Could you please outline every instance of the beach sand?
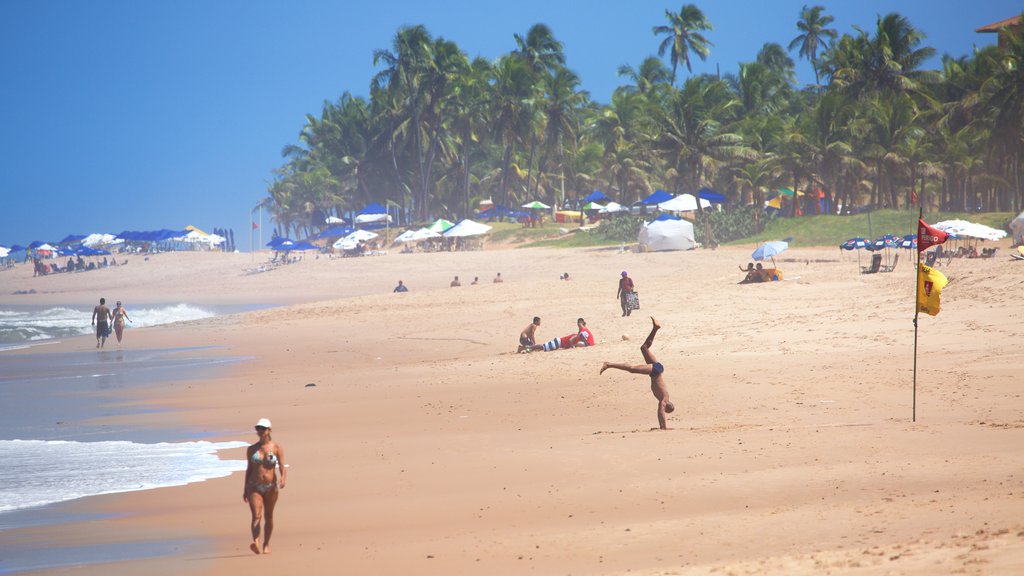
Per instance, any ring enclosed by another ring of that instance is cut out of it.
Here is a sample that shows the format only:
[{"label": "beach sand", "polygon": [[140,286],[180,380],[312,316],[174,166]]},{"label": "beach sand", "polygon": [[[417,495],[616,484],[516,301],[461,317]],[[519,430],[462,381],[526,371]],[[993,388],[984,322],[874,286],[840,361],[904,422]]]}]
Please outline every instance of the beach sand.
[{"label": "beach sand", "polygon": [[[852,574],[1024,574],[1024,400],[1021,387],[1024,264],[1007,259],[1008,241],[994,259],[956,260],[939,268],[951,278],[937,317],[921,316],[917,355],[917,422],[911,422],[914,348],[912,255],[904,250],[895,273],[860,275],[856,255],[833,248],[792,248],[777,261],[787,280],[770,284],[736,285],[754,246],[665,253],[631,253],[613,249],[490,249],[478,252],[306,260],[263,273],[246,275],[250,254],[163,254],[114,269],[34,279],[26,266],[0,274],[0,304],[93,304],[100,297],[123,300],[130,314],[134,302],[283,305],[275,308],[126,332],[127,347],[213,346],[211,354],[250,357],[221,378],[148,387],[125,400],[162,408],[137,426],[177,420],[218,440],[256,441],[251,425],[268,416],[290,466],[287,486],[280,496],[271,556],[251,555],[241,475],[181,487],[85,499],[72,504],[87,520],[7,533],[8,542],[43,540],[57,546],[88,546],[145,540],[183,543],[169,557],[74,567],[75,574],[326,574]],[[614,370],[597,375],[602,361],[643,363],[638,349],[650,329],[650,314],[663,323],[654,346],[676,409],[660,432],[648,378]],[[538,341],[570,334],[581,315],[598,338],[595,348],[516,355],[517,336],[535,314],[542,318]],[[621,269],[634,278],[643,309],[621,318],[615,290]],[[84,336],[42,348],[85,351],[96,343]],[[389,292],[403,278],[410,293]],[[464,286],[447,288],[455,274]]]}]

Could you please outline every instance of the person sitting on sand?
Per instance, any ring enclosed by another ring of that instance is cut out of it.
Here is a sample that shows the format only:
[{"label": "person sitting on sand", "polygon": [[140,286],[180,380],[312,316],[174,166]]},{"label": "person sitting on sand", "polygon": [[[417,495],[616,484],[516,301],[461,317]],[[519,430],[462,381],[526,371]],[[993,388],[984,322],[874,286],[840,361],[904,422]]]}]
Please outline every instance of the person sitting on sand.
[{"label": "person sitting on sand", "polygon": [[570,276],[568,272],[565,272],[561,277],[560,275],[560,280],[569,281],[571,280]]},{"label": "person sitting on sand", "polygon": [[595,345],[595,341],[593,333],[586,326],[586,322],[582,317],[577,320],[578,329],[577,333],[553,339],[543,344],[538,345],[534,345],[529,349],[532,351],[551,351],[559,349],[566,349],[578,347],[586,347]]},{"label": "person sitting on sand", "polygon": [[455,276],[453,280],[450,284],[450,287],[460,287],[461,285],[460,281],[458,276]]},{"label": "person sitting on sand", "polygon": [[[285,488],[287,471],[281,446],[273,441],[271,435],[271,421],[262,417],[254,426],[260,440],[247,448],[247,468],[244,477],[243,501],[249,504],[251,515],[251,528],[252,542],[249,549],[256,554],[270,554],[269,546],[274,526],[273,515],[280,490]],[[260,546],[261,519],[265,518],[262,548]],[[276,475],[280,469],[280,480]]]},{"label": "person sitting on sand", "polygon": [[626,371],[631,373],[649,375],[652,393],[658,401],[657,417],[659,422],[660,429],[667,430],[665,414],[674,412],[674,406],[669,399],[669,394],[663,378],[664,366],[659,362],[650,350],[657,332],[661,327],[652,315],[652,329],[640,350],[646,363],[642,365],[631,365],[623,363],[616,363],[604,362],[599,374],[610,368]]},{"label": "person sitting on sand", "polygon": [[746,268],[740,267],[739,268],[741,271],[746,273],[745,278],[739,283],[741,284],[757,282],[760,282],[759,276],[755,270],[753,262],[749,262]]},{"label": "person sitting on sand", "polygon": [[519,337],[519,346],[517,352],[518,353],[531,350],[536,345],[535,338],[536,329],[541,325],[541,317],[535,316],[531,324],[524,328]]},{"label": "person sitting on sand", "polygon": [[503,281],[503,279],[500,272],[499,271],[493,281],[493,283],[502,283]]},{"label": "person sitting on sand", "polygon": [[474,277],[473,282],[472,280],[471,285],[475,285],[479,284],[479,279],[478,277]]},{"label": "person sitting on sand", "polygon": [[404,284],[402,280],[398,280],[398,284],[393,290],[393,292],[397,293],[402,292],[406,292],[409,290],[408,289]]}]

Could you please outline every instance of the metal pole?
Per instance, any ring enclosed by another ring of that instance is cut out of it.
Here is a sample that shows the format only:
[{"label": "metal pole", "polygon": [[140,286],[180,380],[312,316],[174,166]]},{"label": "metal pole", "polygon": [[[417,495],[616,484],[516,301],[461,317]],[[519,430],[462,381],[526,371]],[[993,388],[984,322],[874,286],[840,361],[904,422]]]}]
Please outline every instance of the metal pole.
[{"label": "metal pole", "polygon": [[[921,264],[921,250],[918,249],[915,269],[914,300],[914,341],[913,374],[912,403],[912,422],[916,422],[916,377],[917,355],[918,335],[919,299],[918,288],[920,282]],[[918,247],[920,247],[921,237],[921,229],[920,222],[923,218],[923,206],[919,210],[918,236],[917,234]]]}]

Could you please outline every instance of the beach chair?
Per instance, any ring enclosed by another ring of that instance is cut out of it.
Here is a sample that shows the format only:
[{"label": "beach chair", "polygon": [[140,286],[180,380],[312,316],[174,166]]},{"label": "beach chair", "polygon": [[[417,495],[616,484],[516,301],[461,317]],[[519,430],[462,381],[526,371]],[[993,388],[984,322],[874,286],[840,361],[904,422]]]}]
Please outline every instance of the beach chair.
[{"label": "beach chair", "polygon": [[867,267],[861,267],[861,274],[869,274],[878,273],[880,269],[882,260],[882,253],[875,253],[872,257],[871,265]]},{"label": "beach chair", "polygon": [[892,264],[888,266],[884,265],[880,266],[879,272],[891,272],[895,269],[899,259],[899,253],[897,253],[894,258]]}]

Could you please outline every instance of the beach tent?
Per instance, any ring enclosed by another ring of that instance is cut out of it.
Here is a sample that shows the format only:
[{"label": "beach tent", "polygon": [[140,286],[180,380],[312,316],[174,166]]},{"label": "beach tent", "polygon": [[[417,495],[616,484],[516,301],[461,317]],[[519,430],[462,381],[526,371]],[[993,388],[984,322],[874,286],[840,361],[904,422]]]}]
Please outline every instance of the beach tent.
[{"label": "beach tent", "polygon": [[604,206],[596,202],[591,201],[583,205],[581,209],[585,211],[594,210],[600,210],[604,208]]},{"label": "beach tent", "polygon": [[656,190],[656,191],[644,199],[639,202],[643,205],[657,205],[672,199],[672,195],[663,190]]},{"label": "beach tent", "polygon": [[608,201],[612,200],[602,192],[598,190],[594,190],[594,191],[582,199],[581,202],[584,204],[592,202]]},{"label": "beach tent", "polygon": [[444,232],[442,236],[449,237],[467,237],[485,234],[491,230],[491,226],[473,221],[469,219],[464,219]]},{"label": "beach tent", "polygon": [[296,242],[286,243],[281,246],[281,250],[287,252],[292,251],[296,251],[317,250],[320,248],[316,245],[312,244],[308,242],[303,241],[301,242]]},{"label": "beach tent", "polygon": [[417,230],[407,230],[394,239],[394,243],[403,243],[420,241],[429,238],[436,238],[442,236],[439,233],[432,231],[427,228],[421,228]]},{"label": "beach tent", "polygon": [[638,242],[652,251],[681,250],[695,249],[696,243],[692,223],[686,220],[679,219],[677,220],[657,220],[644,224],[638,235]]},{"label": "beach tent", "polygon": [[1024,212],[1021,213],[1009,223],[1009,228],[1011,231],[1014,245],[1020,245],[1024,244]]},{"label": "beach tent", "polygon": [[0,258],[4,258],[8,257],[11,251],[11,249],[6,247],[0,246]]},{"label": "beach tent", "polygon": [[719,193],[709,188],[705,187],[699,190],[698,197],[709,202],[719,204],[724,204],[726,200],[725,195]]},{"label": "beach tent", "polygon": [[279,250],[281,245],[285,243],[290,243],[294,244],[294,241],[286,237],[280,236],[272,238],[266,245],[266,246],[275,250]]},{"label": "beach tent", "polygon": [[[691,194],[682,194],[657,205],[660,210],[673,212],[694,211],[698,210],[698,199]],[[707,200],[701,199],[699,203],[700,208],[707,208],[712,205]]]}]

